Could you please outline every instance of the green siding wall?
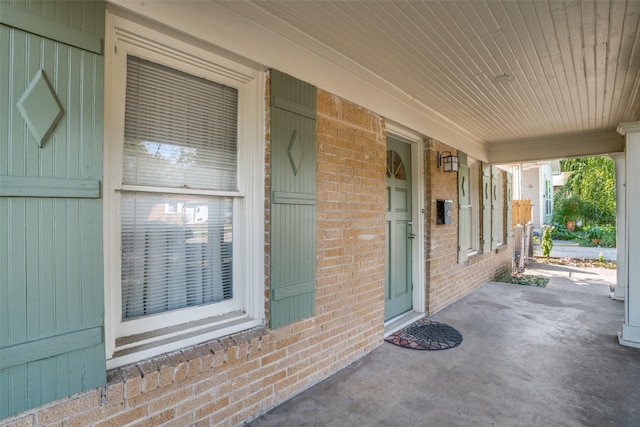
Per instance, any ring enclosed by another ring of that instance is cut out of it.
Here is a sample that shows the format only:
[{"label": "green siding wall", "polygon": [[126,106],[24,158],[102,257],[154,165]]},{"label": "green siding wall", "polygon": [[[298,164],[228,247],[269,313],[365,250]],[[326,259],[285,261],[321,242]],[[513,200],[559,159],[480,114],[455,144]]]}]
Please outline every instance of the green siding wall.
[{"label": "green siding wall", "polygon": [[101,53],[102,43],[105,28],[104,11],[104,1],[98,0],[89,1],[67,0],[0,0],[0,22],[8,26],[86,50],[95,53]]},{"label": "green siding wall", "polygon": [[313,315],[315,307],[316,236],[316,91],[315,87],[274,70],[271,74],[272,107],[271,112],[271,174],[270,281],[271,285],[270,300],[270,324],[272,328]]},{"label": "green siding wall", "polygon": [[[0,34],[0,418],[22,411],[103,383],[105,379],[102,225],[102,203],[97,185],[102,178],[103,57],[74,46],[83,43],[62,43],[17,28],[3,16]],[[34,77],[42,69],[63,110],[61,119],[40,147],[17,105]],[[58,20],[61,33],[67,34],[70,22],[85,30],[104,31],[104,2],[52,2],[16,2],[15,7],[39,17],[46,16],[49,21]],[[8,9],[8,3],[2,1],[0,15]],[[84,33],[71,31],[79,37]]]}]

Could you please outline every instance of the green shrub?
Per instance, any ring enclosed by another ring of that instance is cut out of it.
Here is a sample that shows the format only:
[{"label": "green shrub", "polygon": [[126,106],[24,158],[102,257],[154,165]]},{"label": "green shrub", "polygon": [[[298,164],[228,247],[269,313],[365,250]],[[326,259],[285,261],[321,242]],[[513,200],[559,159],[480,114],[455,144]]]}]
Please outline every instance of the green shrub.
[{"label": "green shrub", "polygon": [[552,234],[552,238],[558,240],[571,240],[575,237],[575,233],[567,229],[565,224],[561,224],[556,222],[552,228],[553,229]]},{"label": "green shrub", "polygon": [[587,231],[588,236],[590,239],[594,239],[601,240],[603,236],[604,233],[601,227],[597,226],[592,226],[594,227],[590,227]]},{"label": "green shrub", "polygon": [[601,246],[610,247],[616,247],[616,227],[612,225],[603,225],[601,226],[593,226],[588,229],[586,234],[589,241],[587,244],[591,242],[593,243],[597,243]]},{"label": "green shrub", "polygon": [[511,277],[507,283],[511,283],[525,286],[540,287],[545,287],[548,283],[550,279],[546,277],[540,276],[523,274],[519,274]]},{"label": "green shrub", "polygon": [[604,231],[603,230],[602,243],[605,245],[611,247],[616,247],[616,237],[617,233],[616,226],[614,225],[606,225],[602,227]]},{"label": "green shrub", "polygon": [[559,198],[555,200],[555,206],[553,216],[553,221],[563,225],[570,221],[577,221],[582,218],[583,202],[578,196],[571,196],[569,197]]},{"label": "green shrub", "polygon": [[549,258],[551,251],[553,247],[553,243],[552,236],[554,227],[552,227],[545,225],[543,228],[541,243],[542,256]]}]

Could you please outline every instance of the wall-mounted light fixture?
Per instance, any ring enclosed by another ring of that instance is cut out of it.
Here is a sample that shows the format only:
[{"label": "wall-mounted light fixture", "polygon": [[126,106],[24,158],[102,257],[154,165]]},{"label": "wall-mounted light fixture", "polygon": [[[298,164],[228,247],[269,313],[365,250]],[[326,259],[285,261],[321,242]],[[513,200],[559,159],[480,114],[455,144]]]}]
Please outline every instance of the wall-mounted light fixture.
[{"label": "wall-mounted light fixture", "polygon": [[438,168],[442,167],[445,172],[457,172],[459,163],[457,156],[453,156],[450,151],[444,151],[442,152],[438,152],[437,156]]}]

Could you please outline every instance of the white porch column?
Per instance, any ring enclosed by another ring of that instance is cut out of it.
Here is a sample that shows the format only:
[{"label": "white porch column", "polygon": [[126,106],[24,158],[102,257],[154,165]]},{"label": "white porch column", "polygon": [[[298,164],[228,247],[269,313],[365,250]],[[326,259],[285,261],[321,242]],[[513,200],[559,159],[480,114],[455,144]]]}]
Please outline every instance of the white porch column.
[{"label": "white porch column", "polygon": [[617,212],[616,219],[617,275],[617,281],[615,289],[611,296],[612,299],[622,301],[624,300],[627,286],[626,237],[626,196],[625,192],[626,184],[626,157],[625,153],[618,153],[610,156],[615,162],[616,196],[616,208]]},{"label": "white porch column", "polygon": [[[512,196],[513,200],[522,200],[522,188],[521,165],[517,165],[512,167]],[[513,224],[514,226],[517,224]]]},{"label": "white porch column", "polygon": [[[640,167],[626,167],[625,193],[626,197],[625,221],[626,225],[626,254],[625,258],[627,283],[625,299],[625,316],[622,331],[619,335],[619,342],[623,345],[640,348],[640,221]],[[628,165],[640,165],[640,122],[628,122],[619,124],[618,132],[626,136],[626,143],[625,147],[626,161]]]}]

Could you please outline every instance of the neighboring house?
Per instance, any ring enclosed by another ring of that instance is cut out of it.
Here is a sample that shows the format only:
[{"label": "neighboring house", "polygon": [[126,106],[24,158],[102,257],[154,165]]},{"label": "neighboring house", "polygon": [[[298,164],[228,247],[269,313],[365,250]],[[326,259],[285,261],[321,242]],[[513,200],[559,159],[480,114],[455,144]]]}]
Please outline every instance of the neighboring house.
[{"label": "neighboring house", "polygon": [[558,174],[553,176],[553,186],[554,194],[563,186],[565,185],[569,177],[572,172],[561,172]]},{"label": "neighboring house", "polygon": [[548,225],[552,224],[553,209],[554,201],[554,193],[553,189],[554,185],[555,177],[559,175],[559,160],[541,161],[533,163],[524,163],[516,165],[512,165],[513,177],[513,187],[514,200],[530,200],[532,209],[532,220],[535,232],[540,234],[542,225]]},{"label": "neighboring house", "polygon": [[[341,36],[333,48],[294,26],[315,24],[307,7],[328,19],[358,17],[332,9],[346,4],[291,2],[199,2],[1,1],[0,20],[0,412],[1,425],[238,425],[252,419],[357,360],[383,343],[384,334],[399,324],[438,312],[488,282],[509,274],[511,267],[511,174],[494,165],[536,160],[541,155],[530,140],[489,144],[513,133],[502,113],[489,113],[482,120],[498,117],[504,125],[497,134],[482,134],[495,126],[476,122],[480,109],[468,112],[465,102],[450,107],[412,95],[414,78],[383,80],[374,72],[339,52],[336,46],[353,42]],[[595,129],[587,139],[552,140],[566,156],[592,151],[622,152],[624,140],[609,129]],[[348,7],[393,7],[399,20],[414,16],[399,10],[412,4],[361,2]],[[637,329],[631,318],[622,331],[630,340]],[[629,160],[640,160],[640,150],[627,143]],[[640,206],[630,189],[628,205],[632,215]],[[482,82],[487,76],[468,69],[469,77]],[[358,50],[384,47],[373,39]],[[639,250],[630,239],[629,257]],[[627,300],[628,312],[632,310],[639,301]],[[420,55],[407,52],[403,57],[418,59]],[[631,125],[623,131],[640,135]]]}]

